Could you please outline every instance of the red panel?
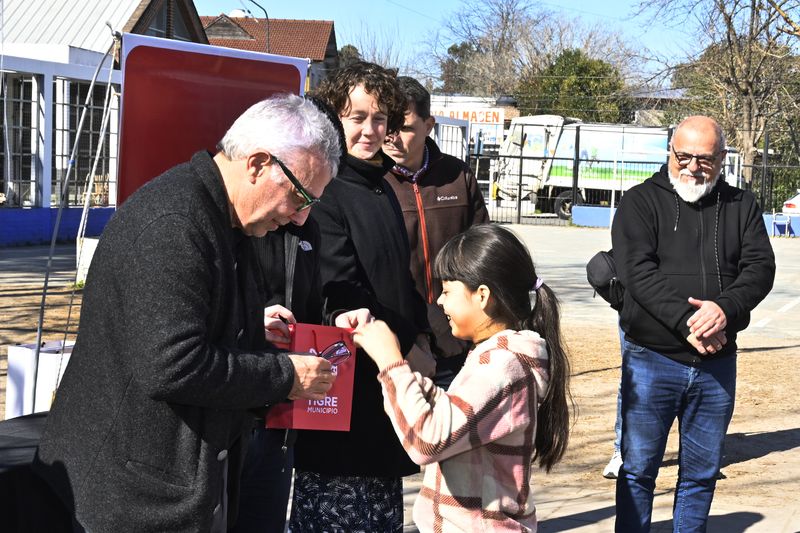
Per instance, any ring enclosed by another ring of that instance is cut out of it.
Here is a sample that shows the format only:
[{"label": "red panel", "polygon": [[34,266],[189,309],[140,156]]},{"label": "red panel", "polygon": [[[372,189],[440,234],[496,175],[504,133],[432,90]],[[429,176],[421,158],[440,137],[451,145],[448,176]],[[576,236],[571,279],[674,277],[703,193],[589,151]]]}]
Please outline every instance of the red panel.
[{"label": "red panel", "polygon": [[296,67],[290,64],[190,52],[138,45],[126,56],[122,102],[119,165],[118,206],[143,184],[175,165],[189,159],[194,152],[205,148],[215,153],[215,146],[235,119],[252,104],[278,92],[299,93],[301,76]]}]

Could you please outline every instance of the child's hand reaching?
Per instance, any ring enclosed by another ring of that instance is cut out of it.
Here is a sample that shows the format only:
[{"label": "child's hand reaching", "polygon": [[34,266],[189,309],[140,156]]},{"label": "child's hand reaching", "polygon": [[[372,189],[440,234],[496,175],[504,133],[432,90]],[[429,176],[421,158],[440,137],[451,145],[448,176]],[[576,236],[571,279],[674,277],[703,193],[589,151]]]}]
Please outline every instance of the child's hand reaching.
[{"label": "child's hand reaching", "polygon": [[376,321],[363,324],[356,329],[353,334],[353,338],[355,343],[366,351],[370,358],[374,360],[380,370],[393,363],[398,362],[403,360],[398,339],[385,322],[381,321]]}]

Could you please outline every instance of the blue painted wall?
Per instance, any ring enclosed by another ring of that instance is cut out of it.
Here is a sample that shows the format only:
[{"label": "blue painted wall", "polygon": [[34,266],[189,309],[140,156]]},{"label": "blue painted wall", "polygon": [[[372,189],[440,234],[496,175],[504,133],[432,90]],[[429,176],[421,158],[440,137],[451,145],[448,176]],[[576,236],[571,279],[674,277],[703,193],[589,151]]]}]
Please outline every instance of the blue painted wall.
[{"label": "blue painted wall", "polygon": [[[609,207],[585,206],[574,206],[572,210],[572,221],[576,226],[593,227],[609,227]],[[773,214],[764,214],[763,216],[766,229],[770,236],[783,236],[787,235],[793,237],[800,236],[800,214],[791,216],[789,227],[783,222],[773,224]]]},{"label": "blue painted wall", "polygon": [[800,214],[796,215],[790,215],[790,223],[787,225],[781,218],[779,222],[773,224],[773,214],[764,214],[763,217],[767,232],[771,236],[784,236],[797,237],[800,233]]},{"label": "blue painted wall", "polygon": [[573,206],[572,213],[572,221],[575,225],[587,227],[609,227],[610,219],[609,207],[589,206]]},{"label": "blue painted wall", "polygon": [[[50,243],[58,212],[58,208],[2,208],[0,212],[0,246],[40,245]],[[63,209],[57,240],[64,242],[75,241],[80,220],[82,208],[77,207]],[[86,232],[87,237],[98,237],[115,210],[115,207],[99,207],[89,209]]]}]

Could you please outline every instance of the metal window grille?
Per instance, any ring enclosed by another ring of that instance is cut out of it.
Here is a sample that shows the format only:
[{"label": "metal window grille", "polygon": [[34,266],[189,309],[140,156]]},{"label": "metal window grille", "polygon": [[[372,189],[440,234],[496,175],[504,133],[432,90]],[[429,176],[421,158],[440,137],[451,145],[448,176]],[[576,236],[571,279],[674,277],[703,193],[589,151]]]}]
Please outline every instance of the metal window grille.
[{"label": "metal window grille", "polygon": [[0,162],[2,169],[0,180],[0,207],[27,207],[35,205],[36,197],[38,142],[37,135],[38,127],[38,115],[34,112],[33,89],[34,81],[32,76],[6,74],[1,91],[8,91],[8,99],[5,92],[0,93],[5,102],[0,102],[0,109],[5,108],[5,113],[0,113]]},{"label": "metal window grille", "polygon": [[[54,133],[52,196],[52,205],[59,205],[63,200],[68,206],[84,205],[84,194],[91,195],[90,206],[106,206],[114,201],[109,192],[114,189],[113,171],[116,167],[116,148],[117,136],[114,128],[110,126],[106,129],[105,138],[94,177],[92,190],[87,191],[87,186],[97,150],[100,144],[106,88],[105,84],[97,83],[92,91],[75,158],[73,171],[65,198],[62,198],[63,185],[69,166],[69,158],[71,154],[84,105],[89,89],[89,83],[59,78],[54,81],[54,94],[53,111],[55,119],[53,123]],[[115,122],[118,111],[116,92],[112,96],[112,108],[110,121]]]}]

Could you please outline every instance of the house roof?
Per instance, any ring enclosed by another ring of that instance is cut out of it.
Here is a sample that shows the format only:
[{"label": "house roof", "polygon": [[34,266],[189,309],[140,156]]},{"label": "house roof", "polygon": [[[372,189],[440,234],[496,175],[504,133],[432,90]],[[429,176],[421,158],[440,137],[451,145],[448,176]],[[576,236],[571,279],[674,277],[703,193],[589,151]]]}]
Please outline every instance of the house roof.
[{"label": "house roof", "polygon": [[686,98],[686,90],[682,88],[644,88],[633,92],[630,96],[640,99],[653,99],[674,100],[678,100]]},{"label": "house roof", "polygon": [[149,4],[149,0],[126,0],[104,1],[76,0],[38,0],[34,2],[27,0],[4,0],[3,25],[4,41],[11,43],[50,44],[62,44],[99,52],[106,52],[113,42],[111,32],[106,24],[107,20],[115,31],[122,31],[141,4]]},{"label": "house roof", "polygon": [[[5,42],[12,43],[63,45],[99,52],[106,52],[113,43],[111,29],[121,32],[145,33],[156,11],[164,5],[165,0],[38,0],[1,0],[3,4],[3,37]],[[192,36],[200,42],[206,42],[193,2],[189,0],[180,0],[173,4]]]},{"label": "house roof", "polygon": [[[334,21],[315,20],[271,19],[248,17],[232,17],[222,14],[218,16],[200,16],[210,44],[220,46],[251,51],[266,52],[293,57],[308,58],[314,61],[324,61],[330,41],[335,45]],[[267,48],[267,25],[269,30],[269,48]]]}]

